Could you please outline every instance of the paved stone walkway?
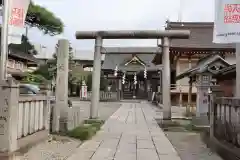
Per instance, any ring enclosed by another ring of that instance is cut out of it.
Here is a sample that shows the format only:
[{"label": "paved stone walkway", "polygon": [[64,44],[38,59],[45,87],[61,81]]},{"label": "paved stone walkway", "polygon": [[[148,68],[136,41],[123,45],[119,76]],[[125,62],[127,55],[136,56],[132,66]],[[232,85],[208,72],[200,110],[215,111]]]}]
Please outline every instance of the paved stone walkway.
[{"label": "paved stone walkway", "polygon": [[154,119],[155,113],[154,109],[147,103],[122,103],[122,106],[108,119],[103,127],[92,140],[87,141],[76,150],[75,154],[68,158],[68,160],[74,160],[78,159],[85,160],[146,160],[181,160],[170,142],[166,137],[163,132],[158,126]]}]

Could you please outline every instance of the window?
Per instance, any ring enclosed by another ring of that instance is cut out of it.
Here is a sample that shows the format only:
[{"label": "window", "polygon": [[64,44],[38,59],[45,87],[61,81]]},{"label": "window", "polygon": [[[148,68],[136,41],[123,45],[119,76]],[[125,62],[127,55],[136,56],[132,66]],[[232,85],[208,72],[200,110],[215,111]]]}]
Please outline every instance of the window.
[{"label": "window", "polygon": [[206,82],[209,80],[209,76],[205,75],[203,75],[202,78],[203,81]]},{"label": "window", "polygon": [[18,62],[16,62],[16,66],[15,67],[16,69],[20,69],[20,63]]},{"label": "window", "polygon": [[14,68],[14,65],[15,61],[11,59],[8,59],[7,63],[7,67],[12,68]]},{"label": "window", "polygon": [[16,69],[22,70],[24,68],[24,64],[21,62],[17,61],[16,64]]}]

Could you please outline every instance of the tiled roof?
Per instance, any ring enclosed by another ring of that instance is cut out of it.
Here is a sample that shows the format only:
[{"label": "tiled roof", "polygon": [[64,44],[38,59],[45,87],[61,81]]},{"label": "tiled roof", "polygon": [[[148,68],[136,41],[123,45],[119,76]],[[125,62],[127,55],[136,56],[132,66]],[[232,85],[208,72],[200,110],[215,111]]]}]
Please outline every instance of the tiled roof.
[{"label": "tiled roof", "polygon": [[27,60],[31,62],[38,63],[38,60],[32,55],[28,53],[24,53],[20,51],[12,50],[14,49],[9,48],[9,56],[10,56],[22,59]]},{"label": "tiled roof", "polygon": [[212,42],[213,40],[213,31],[214,23],[212,22],[167,22],[166,30],[190,30],[190,38],[188,39],[175,39],[171,40],[171,47],[174,47],[193,48],[220,49],[234,49],[235,51],[235,44],[216,44]]},{"label": "tiled roof", "polygon": [[234,65],[231,65],[220,70],[216,75],[216,77],[223,76],[229,73],[236,73],[236,64],[232,64]]},{"label": "tiled roof", "polygon": [[210,56],[209,56],[205,59],[201,61],[200,61],[193,67],[180,74],[176,77],[176,80],[183,79],[181,78],[187,77],[194,74],[199,73],[205,72],[206,71],[208,66],[215,62],[220,60],[223,63],[227,66],[229,66],[231,65],[220,56],[218,55],[212,55]]},{"label": "tiled roof", "polygon": [[[117,65],[119,68],[119,70],[131,70],[131,67],[135,72],[136,68],[130,65],[128,67],[121,65],[125,62],[132,59],[132,54],[107,54],[105,57],[105,59],[101,69],[114,70]],[[157,67],[152,63],[152,59],[153,60],[155,55],[153,54],[137,54],[136,56],[144,62],[147,67],[148,68],[152,70],[153,69]],[[144,67],[140,68],[137,69],[144,69]]]},{"label": "tiled roof", "polygon": [[[34,57],[35,56],[29,53],[25,53],[21,51],[19,51],[10,47],[9,46],[9,51],[8,56],[12,57],[15,58],[13,57],[18,58],[24,60],[26,60],[34,63],[38,63],[38,60]],[[1,53],[1,48],[0,50],[0,55]]]}]

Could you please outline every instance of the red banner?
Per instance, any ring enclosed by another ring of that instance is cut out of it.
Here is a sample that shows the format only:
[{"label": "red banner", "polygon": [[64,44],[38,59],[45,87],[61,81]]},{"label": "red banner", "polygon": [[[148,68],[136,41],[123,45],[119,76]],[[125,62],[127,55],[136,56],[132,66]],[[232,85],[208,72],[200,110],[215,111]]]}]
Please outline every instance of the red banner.
[{"label": "red banner", "polygon": [[11,25],[17,27],[24,27],[24,24],[29,5],[30,1],[31,0],[11,0],[10,3],[10,10],[9,21],[9,25]]}]

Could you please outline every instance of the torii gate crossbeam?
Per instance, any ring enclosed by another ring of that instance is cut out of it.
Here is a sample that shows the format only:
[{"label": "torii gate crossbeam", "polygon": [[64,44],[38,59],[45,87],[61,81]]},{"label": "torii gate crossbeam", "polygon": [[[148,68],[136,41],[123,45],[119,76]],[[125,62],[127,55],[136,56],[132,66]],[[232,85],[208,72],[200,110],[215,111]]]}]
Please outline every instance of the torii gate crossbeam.
[{"label": "torii gate crossbeam", "polygon": [[190,35],[190,31],[186,30],[118,30],[116,31],[80,31],[76,32],[76,39],[95,39],[94,63],[93,69],[92,88],[92,92],[90,112],[90,118],[98,118],[98,109],[100,92],[99,87],[100,89],[100,84],[101,62],[101,52],[103,41],[103,39],[162,39],[163,47],[163,53],[162,57],[163,63],[163,80],[162,78],[163,86],[163,120],[171,120],[171,113],[170,78],[170,62],[169,55],[170,39],[188,39]]}]

